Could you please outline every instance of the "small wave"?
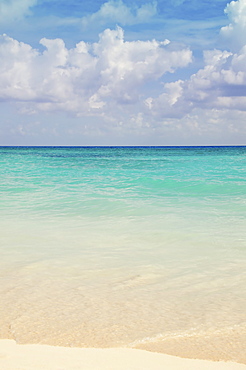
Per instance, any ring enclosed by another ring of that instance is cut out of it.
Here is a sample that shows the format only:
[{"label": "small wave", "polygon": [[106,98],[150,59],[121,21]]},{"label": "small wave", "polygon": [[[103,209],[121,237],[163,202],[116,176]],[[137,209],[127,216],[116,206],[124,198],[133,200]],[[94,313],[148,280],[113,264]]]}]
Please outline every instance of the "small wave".
[{"label": "small wave", "polygon": [[161,275],[155,274],[150,273],[148,274],[142,275],[140,274],[132,276],[126,279],[124,279],[115,283],[115,288],[127,288],[136,287],[136,286],[149,284],[156,281],[159,277]]}]

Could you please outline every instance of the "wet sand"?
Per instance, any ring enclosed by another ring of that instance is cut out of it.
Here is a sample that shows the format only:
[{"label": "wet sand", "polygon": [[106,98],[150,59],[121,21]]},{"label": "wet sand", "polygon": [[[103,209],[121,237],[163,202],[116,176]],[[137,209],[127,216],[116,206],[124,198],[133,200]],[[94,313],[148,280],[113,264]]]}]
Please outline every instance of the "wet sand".
[{"label": "wet sand", "polygon": [[140,370],[196,370],[246,370],[246,365],[232,362],[215,362],[203,360],[187,359],[177,357],[158,353],[149,352],[142,350],[122,348],[104,349],[59,347],[35,344],[22,345],[16,344],[15,340],[0,340],[0,368],[4,370],[76,370]]}]

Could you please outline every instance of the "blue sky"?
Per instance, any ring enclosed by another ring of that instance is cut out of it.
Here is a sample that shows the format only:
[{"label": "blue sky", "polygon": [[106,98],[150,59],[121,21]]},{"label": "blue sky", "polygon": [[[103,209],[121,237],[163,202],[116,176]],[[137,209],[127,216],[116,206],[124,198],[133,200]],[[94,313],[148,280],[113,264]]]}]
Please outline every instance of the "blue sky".
[{"label": "blue sky", "polygon": [[223,145],[246,144],[246,0],[227,2],[223,0],[212,1],[194,0],[147,1],[111,0],[107,1],[55,0],[0,0],[0,145]]}]

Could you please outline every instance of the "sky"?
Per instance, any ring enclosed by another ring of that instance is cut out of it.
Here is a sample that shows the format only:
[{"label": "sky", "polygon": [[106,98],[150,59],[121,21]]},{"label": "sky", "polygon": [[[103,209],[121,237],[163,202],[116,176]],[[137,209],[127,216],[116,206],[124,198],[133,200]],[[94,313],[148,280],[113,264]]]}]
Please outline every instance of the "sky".
[{"label": "sky", "polygon": [[204,0],[107,0],[0,0],[0,145],[207,145],[246,145],[246,0],[231,1],[217,0],[212,1]]}]

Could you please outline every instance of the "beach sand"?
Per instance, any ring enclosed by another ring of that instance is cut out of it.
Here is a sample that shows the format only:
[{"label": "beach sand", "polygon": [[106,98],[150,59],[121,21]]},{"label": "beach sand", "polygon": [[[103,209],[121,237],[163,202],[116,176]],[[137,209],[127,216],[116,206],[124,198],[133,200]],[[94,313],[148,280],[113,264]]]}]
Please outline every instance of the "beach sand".
[{"label": "beach sand", "polygon": [[79,348],[59,347],[35,344],[22,345],[16,344],[15,340],[0,340],[0,370],[77,370],[166,370],[246,370],[246,365],[232,362],[216,362],[201,360],[185,359],[173,356],[141,350],[124,348],[103,349],[89,348]]}]

